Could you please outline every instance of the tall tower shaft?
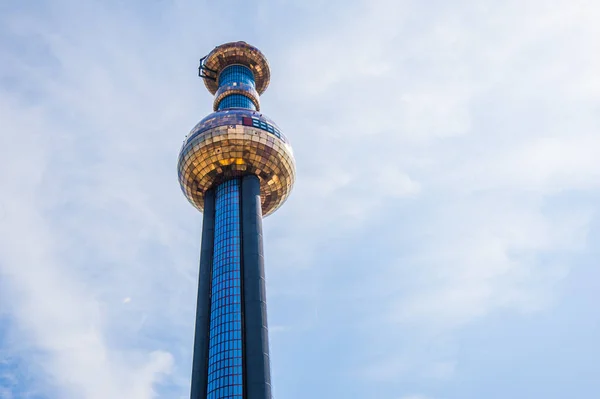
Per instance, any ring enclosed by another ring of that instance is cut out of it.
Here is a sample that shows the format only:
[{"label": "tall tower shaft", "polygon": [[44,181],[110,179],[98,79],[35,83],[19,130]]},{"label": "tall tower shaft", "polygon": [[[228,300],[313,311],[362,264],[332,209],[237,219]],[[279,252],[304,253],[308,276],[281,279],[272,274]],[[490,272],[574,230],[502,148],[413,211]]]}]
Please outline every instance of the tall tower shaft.
[{"label": "tall tower shaft", "polygon": [[215,97],[213,105],[214,111],[195,126],[185,139],[179,156],[178,173],[182,190],[190,202],[203,213],[203,224],[192,374],[191,399],[272,399],[271,386],[262,231],[262,217],[273,213],[289,196],[295,177],[295,162],[290,144],[277,126],[260,112],[259,96],[269,85],[270,71],[267,60],[260,51],[244,42],[234,42],[220,45],[202,59],[199,72],[207,88]]}]

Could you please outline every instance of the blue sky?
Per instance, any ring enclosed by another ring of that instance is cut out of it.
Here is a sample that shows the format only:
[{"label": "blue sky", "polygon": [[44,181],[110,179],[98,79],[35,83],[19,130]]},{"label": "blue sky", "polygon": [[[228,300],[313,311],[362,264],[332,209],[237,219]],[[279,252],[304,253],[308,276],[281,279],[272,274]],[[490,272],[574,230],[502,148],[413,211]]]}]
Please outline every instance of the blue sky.
[{"label": "blue sky", "polygon": [[594,398],[600,395],[599,293],[600,113],[600,4],[595,1],[393,1],[389,0],[155,1],[6,1],[0,8],[0,399],[187,398],[189,387],[201,216],[185,199],[177,185],[176,158],[185,134],[211,110],[212,98],[196,75],[197,60],[223,41],[244,40],[260,48],[271,62],[272,83],[262,98],[262,111],[276,121],[293,143],[298,169],[297,185],[287,203],[264,222],[273,377],[275,398],[471,399]]}]

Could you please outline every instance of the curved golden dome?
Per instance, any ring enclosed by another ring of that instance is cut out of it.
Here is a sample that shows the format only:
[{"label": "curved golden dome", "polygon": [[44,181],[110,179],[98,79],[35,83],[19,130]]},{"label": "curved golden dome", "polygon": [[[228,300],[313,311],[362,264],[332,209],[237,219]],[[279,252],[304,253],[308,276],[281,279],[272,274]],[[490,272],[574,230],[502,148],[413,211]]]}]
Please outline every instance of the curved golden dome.
[{"label": "curved golden dome", "polygon": [[215,76],[216,80],[204,79],[205,85],[211,94],[215,94],[218,89],[218,77],[221,71],[226,67],[230,65],[238,64],[246,66],[253,72],[256,88],[259,95],[263,93],[269,85],[270,79],[270,70],[268,62],[262,52],[255,47],[242,41],[228,43],[218,46],[207,55],[203,63],[204,67],[210,69]]},{"label": "curved golden dome", "polygon": [[185,195],[194,206],[202,211],[205,192],[223,181],[248,174],[255,174],[260,180],[261,201],[263,217],[272,213],[289,197],[295,178],[295,162],[290,144],[274,123],[259,112],[246,109],[236,108],[214,112],[198,123],[185,140],[179,156],[178,171],[180,184]]}]

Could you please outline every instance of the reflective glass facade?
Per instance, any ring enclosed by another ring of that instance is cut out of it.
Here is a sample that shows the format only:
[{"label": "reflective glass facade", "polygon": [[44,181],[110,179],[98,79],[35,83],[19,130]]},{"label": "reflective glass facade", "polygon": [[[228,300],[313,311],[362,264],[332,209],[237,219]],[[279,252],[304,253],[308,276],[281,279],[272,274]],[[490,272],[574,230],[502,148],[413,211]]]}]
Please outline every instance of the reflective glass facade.
[{"label": "reflective glass facade", "polygon": [[[219,87],[223,88],[227,87],[232,89],[236,87],[242,88],[246,85],[245,93],[249,89],[254,90],[255,86],[255,82],[253,73],[248,67],[241,65],[230,65],[222,70],[219,76]],[[249,97],[238,93],[232,93],[223,98],[219,104],[218,109],[219,110],[230,108],[245,108],[253,110],[256,110],[256,106]]]},{"label": "reflective glass facade", "polygon": [[241,94],[230,94],[224,98],[219,104],[218,110],[222,110],[228,108],[245,108],[253,110],[256,110],[256,106],[254,104],[251,99]]},{"label": "reflective glass facade", "polygon": [[219,86],[231,83],[244,83],[255,87],[255,83],[254,76],[251,70],[245,66],[241,65],[230,65],[222,70],[219,76]]},{"label": "reflective glass facade", "polygon": [[242,362],[242,311],[241,286],[240,179],[231,179],[217,186],[215,193],[215,214],[214,247],[211,284],[209,347],[207,399],[242,398],[243,367]]}]

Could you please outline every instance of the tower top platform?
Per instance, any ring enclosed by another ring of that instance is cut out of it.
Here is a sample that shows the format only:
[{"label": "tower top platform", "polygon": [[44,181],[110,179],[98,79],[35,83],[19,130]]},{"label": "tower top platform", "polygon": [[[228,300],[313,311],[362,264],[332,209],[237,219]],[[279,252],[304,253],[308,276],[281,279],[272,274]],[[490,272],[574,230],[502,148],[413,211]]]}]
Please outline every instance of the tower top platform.
[{"label": "tower top platform", "polygon": [[254,74],[255,83],[258,94],[262,94],[268,86],[270,81],[270,70],[268,62],[262,52],[255,47],[243,41],[222,44],[211,51],[208,55],[201,59],[199,71],[199,74],[204,80],[205,85],[209,92],[214,95],[218,89],[218,80],[220,72],[227,66],[236,64],[248,67]]}]

